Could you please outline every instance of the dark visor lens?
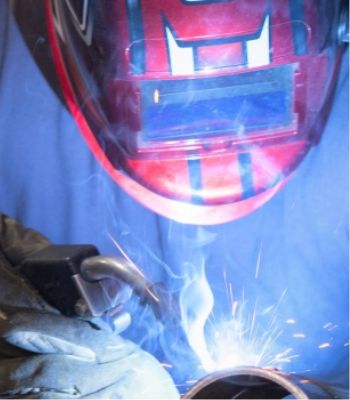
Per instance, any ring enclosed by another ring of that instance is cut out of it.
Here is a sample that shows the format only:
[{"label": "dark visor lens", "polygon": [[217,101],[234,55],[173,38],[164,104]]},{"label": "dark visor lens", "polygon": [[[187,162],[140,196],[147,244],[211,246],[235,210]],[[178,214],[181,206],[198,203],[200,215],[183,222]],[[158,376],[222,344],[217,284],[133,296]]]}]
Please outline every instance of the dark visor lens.
[{"label": "dark visor lens", "polygon": [[202,79],[165,80],[161,81],[144,81],[141,85],[142,107],[143,139],[147,141],[156,141],[208,137],[220,135],[244,135],[257,130],[264,130],[267,136],[272,133],[271,129],[288,125],[292,122],[293,65],[286,65],[265,70],[231,76]]}]

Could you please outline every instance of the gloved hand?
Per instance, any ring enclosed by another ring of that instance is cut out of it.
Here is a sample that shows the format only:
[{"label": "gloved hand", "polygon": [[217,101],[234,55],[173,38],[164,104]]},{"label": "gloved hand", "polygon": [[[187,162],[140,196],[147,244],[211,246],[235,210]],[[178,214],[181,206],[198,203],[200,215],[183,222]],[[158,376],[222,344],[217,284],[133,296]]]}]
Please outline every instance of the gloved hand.
[{"label": "gloved hand", "polygon": [[64,316],[44,301],[26,281],[16,272],[15,267],[21,263],[24,258],[50,244],[47,240],[36,232],[24,228],[6,216],[0,215],[0,398],[7,398],[176,398],[180,397],[170,377],[154,357],[143,351],[134,344],[114,334],[93,328],[88,322]]}]

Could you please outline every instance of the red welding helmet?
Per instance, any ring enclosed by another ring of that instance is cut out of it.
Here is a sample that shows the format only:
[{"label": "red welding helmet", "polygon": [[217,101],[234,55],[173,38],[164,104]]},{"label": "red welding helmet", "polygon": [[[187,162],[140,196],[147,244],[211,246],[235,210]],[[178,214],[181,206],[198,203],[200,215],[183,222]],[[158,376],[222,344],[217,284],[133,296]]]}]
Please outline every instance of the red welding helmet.
[{"label": "red welding helmet", "polygon": [[346,20],[340,0],[124,0],[47,0],[46,9],[50,41],[61,85],[68,105],[92,151],[118,185],[140,202],[157,213],[184,223],[211,224],[229,221],[242,216],[262,205],[278,191],[318,139],[325,119],[327,105],[334,83],[341,46],[339,38]]}]

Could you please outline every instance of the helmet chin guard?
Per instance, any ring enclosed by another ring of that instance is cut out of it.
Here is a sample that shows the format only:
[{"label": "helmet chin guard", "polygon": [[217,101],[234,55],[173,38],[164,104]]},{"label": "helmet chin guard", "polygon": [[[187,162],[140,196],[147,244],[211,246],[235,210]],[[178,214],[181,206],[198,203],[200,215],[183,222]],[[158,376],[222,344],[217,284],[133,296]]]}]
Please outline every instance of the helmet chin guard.
[{"label": "helmet chin guard", "polygon": [[46,0],[46,12],[50,42],[61,86],[68,106],[91,150],[117,184],[138,201],[155,212],[183,223],[212,224],[227,222],[243,216],[264,204],[282,187],[313,145],[317,143],[325,121],[342,48],[339,42],[339,22],[344,14],[341,1],[270,2],[249,0],[200,2],[196,1],[152,0],[98,2],[87,0]]}]

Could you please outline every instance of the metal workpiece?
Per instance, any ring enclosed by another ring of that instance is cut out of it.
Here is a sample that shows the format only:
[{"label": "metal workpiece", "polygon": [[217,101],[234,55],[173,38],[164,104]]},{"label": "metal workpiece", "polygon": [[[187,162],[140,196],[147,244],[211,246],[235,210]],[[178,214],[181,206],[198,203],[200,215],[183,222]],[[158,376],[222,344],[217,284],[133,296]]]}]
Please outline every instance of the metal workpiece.
[{"label": "metal workpiece", "polygon": [[182,397],[184,399],[281,399],[285,398],[306,399],[332,399],[339,398],[333,389],[320,381],[298,375],[285,373],[278,370],[258,367],[238,367],[236,368],[214,372],[202,378],[189,389]]}]

